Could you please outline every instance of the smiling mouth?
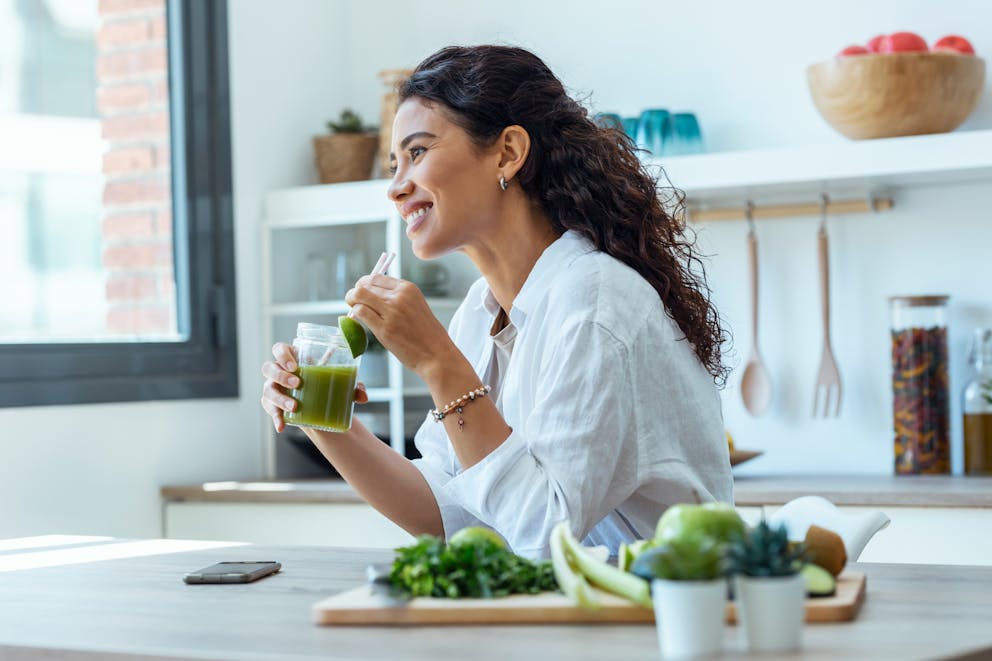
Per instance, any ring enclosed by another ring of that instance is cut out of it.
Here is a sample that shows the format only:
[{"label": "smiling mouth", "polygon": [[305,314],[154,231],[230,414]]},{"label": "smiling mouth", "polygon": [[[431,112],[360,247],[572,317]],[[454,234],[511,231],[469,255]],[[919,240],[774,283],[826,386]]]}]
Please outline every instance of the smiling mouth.
[{"label": "smiling mouth", "polygon": [[425,206],[418,209],[405,218],[407,225],[406,234],[409,236],[419,228],[423,223],[428,213],[432,208],[432,206]]}]

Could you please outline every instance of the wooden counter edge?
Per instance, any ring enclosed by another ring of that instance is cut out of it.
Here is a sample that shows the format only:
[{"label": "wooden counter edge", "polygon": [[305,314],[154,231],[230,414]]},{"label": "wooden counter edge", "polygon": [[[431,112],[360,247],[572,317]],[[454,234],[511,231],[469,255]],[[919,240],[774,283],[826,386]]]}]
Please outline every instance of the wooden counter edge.
[{"label": "wooden counter edge", "polygon": [[[208,483],[192,485],[167,485],[160,488],[160,495],[165,502],[199,502],[260,503],[361,504],[365,501],[343,481],[320,481],[320,486],[316,487],[306,482],[292,481],[265,481],[249,482],[233,482],[228,486],[219,486],[226,483]],[[256,485],[287,485],[286,489],[251,488]]]}]

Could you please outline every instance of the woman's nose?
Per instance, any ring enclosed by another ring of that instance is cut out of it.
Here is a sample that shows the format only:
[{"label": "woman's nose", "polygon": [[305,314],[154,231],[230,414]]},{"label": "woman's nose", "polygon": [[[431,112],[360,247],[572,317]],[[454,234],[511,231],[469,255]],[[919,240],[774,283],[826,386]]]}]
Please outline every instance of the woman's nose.
[{"label": "woman's nose", "polygon": [[397,202],[401,200],[411,192],[413,187],[408,178],[404,177],[395,177],[387,189],[387,194],[390,200]]}]

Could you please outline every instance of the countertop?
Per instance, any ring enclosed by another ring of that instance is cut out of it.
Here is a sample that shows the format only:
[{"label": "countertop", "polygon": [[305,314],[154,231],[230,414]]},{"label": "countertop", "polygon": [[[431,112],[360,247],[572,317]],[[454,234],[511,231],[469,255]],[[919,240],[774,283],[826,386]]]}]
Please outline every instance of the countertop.
[{"label": "countertop", "polygon": [[[283,660],[499,659],[658,660],[655,628],[650,625],[575,625],[388,627],[318,627],[312,623],[310,609],[316,601],[362,583],[366,564],[388,560],[389,550],[275,547],[172,540],[64,539],[0,540],[0,659],[98,659],[113,658]],[[774,659],[917,659],[941,657],[992,647],[992,598],[992,567],[932,566],[864,564],[851,567],[868,575],[867,599],[857,619],[849,623],[813,624],[805,626],[803,651]],[[182,574],[222,560],[280,560],[284,571],[255,583],[240,585],[184,585]],[[724,627],[726,654],[742,655],[735,627]]]},{"label": "countertop", "polygon": [[[861,506],[961,507],[992,508],[992,477],[924,476],[791,476],[735,477],[735,499],[738,506],[778,505],[803,495],[820,495],[838,505]],[[164,486],[160,494],[167,501],[220,502],[311,503],[363,503],[361,499],[343,480],[229,481],[180,486]]]}]

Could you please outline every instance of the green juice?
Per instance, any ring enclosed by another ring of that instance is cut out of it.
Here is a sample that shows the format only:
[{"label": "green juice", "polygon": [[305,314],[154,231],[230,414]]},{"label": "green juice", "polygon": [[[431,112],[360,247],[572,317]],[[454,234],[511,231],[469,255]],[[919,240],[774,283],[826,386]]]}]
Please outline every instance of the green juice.
[{"label": "green juice", "polygon": [[301,385],[291,391],[290,396],[297,400],[298,406],[295,411],[284,413],[284,419],[288,424],[318,428],[323,430],[340,432],[350,429],[354,404],[354,395],[357,379],[357,366],[323,365],[321,366],[302,366],[296,373],[301,379]]}]

